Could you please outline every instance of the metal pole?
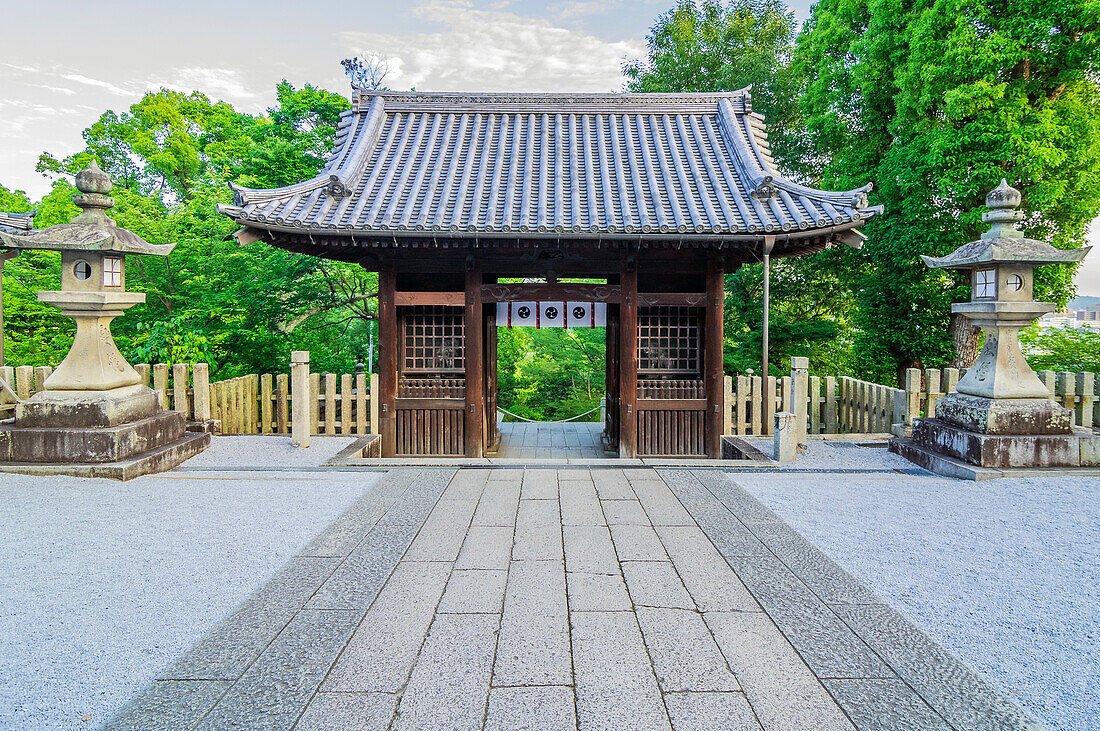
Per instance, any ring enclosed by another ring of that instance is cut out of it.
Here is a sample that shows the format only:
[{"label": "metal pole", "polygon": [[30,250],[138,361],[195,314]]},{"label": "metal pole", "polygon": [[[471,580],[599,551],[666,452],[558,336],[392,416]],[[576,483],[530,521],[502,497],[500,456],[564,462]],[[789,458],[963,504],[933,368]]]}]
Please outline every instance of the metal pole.
[{"label": "metal pole", "polygon": [[762,336],[762,370],[763,384],[767,384],[769,365],[769,327],[770,305],[770,256],[774,246],[775,236],[765,236],[763,250],[763,268],[764,272],[763,287],[763,313]]}]

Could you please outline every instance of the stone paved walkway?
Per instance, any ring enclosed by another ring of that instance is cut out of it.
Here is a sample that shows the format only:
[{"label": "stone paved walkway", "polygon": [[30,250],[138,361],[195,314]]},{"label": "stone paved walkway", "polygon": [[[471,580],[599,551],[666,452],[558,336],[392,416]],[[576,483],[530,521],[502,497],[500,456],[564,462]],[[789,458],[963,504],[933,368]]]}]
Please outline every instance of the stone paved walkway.
[{"label": "stone paved walkway", "polygon": [[501,422],[499,426],[502,439],[497,458],[510,459],[600,459],[613,456],[603,450],[601,439],[603,423],[591,422],[546,423]]},{"label": "stone paved walkway", "polygon": [[485,729],[1007,729],[1036,727],[1030,718],[880,600],[719,471],[650,469],[486,470],[405,469],[392,471],[267,584],[106,724],[108,728]]}]

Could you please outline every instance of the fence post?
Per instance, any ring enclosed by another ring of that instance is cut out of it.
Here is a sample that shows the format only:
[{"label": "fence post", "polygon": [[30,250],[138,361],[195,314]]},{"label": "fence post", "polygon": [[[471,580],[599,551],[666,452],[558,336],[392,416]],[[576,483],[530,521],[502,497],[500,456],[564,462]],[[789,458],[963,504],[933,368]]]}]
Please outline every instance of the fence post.
[{"label": "fence post", "polygon": [[341,434],[346,436],[352,434],[352,414],[354,397],[352,391],[353,375],[348,373],[340,375],[340,414]]},{"label": "fence post", "polygon": [[1092,427],[1093,421],[1095,378],[1094,374],[1089,372],[1079,372],[1077,376],[1077,390],[1079,394],[1079,399],[1077,407],[1077,425],[1087,429]]},{"label": "fence post", "polygon": [[316,373],[309,373],[309,407],[308,414],[311,434],[320,434],[320,396],[321,392],[320,383],[320,374]]},{"label": "fence post", "polygon": [[793,404],[789,409],[795,416],[794,434],[797,446],[804,449],[807,445],[808,423],[808,373],[809,361],[808,357],[792,357],[790,362],[791,372],[790,379],[791,383],[790,392]]},{"label": "fence post", "polygon": [[301,447],[310,447],[311,418],[310,399],[311,390],[310,385],[309,362],[310,356],[309,351],[294,351],[291,355],[291,424],[292,444]]},{"label": "fence post", "polygon": [[367,433],[367,417],[366,413],[367,403],[367,373],[360,371],[355,374],[355,433],[361,435]]},{"label": "fence post", "polygon": [[762,426],[762,420],[763,414],[766,410],[765,404],[766,400],[763,384],[763,380],[761,376],[751,376],[751,388],[750,395],[751,399],[750,412],[750,426],[751,434],[758,435],[765,433]]},{"label": "fence post", "polygon": [[749,416],[748,412],[750,393],[750,379],[746,376],[736,376],[736,391],[734,399],[734,434],[745,436],[748,432],[748,422]]},{"label": "fence post", "polygon": [[723,434],[728,435],[733,434],[733,414],[735,409],[733,385],[733,377],[729,375],[723,375],[723,382],[724,403],[723,424]]},{"label": "fence post", "polygon": [[150,366],[147,364],[135,364],[134,367],[141,378],[141,383],[146,386],[149,386],[150,380]]},{"label": "fence post", "polygon": [[762,433],[768,434],[773,431],[776,411],[777,390],[776,389],[776,377],[772,376],[768,376],[764,384],[764,411],[762,423],[762,429],[767,430]]},{"label": "fence post", "polygon": [[957,384],[960,377],[960,373],[958,369],[948,367],[943,369],[943,374],[941,383],[943,394],[955,393],[957,390]]},{"label": "fence post", "polygon": [[158,398],[162,409],[169,410],[168,391],[168,382],[169,366],[163,363],[153,364],[153,387],[158,393]]},{"label": "fence post", "polygon": [[795,461],[798,447],[796,434],[798,418],[795,414],[788,412],[775,413],[774,422],[773,442],[775,459],[779,462],[790,462]]},{"label": "fence post", "polygon": [[1074,374],[1070,372],[1060,372],[1058,375],[1058,387],[1057,391],[1058,395],[1062,397],[1061,405],[1065,408],[1073,411],[1076,405],[1075,400],[1075,387],[1076,383]]},{"label": "fence post", "polygon": [[274,429],[275,433],[284,434],[289,433],[289,425],[290,421],[289,414],[289,379],[286,373],[276,375],[275,382],[275,415],[276,421]]},{"label": "fence post", "polygon": [[47,366],[39,366],[34,368],[33,380],[34,386],[34,390],[36,393],[45,389],[44,384],[46,379],[52,373],[52,369]]},{"label": "fence post", "polygon": [[191,414],[187,395],[188,383],[188,364],[184,363],[175,363],[172,368],[172,390],[173,410],[182,413],[185,419],[189,419]]},{"label": "fence post", "polygon": [[833,434],[837,433],[838,422],[836,392],[836,378],[832,376],[827,376],[824,378],[825,400],[825,412],[824,416],[825,428],[825,433]]},{"label": "fence post", "polygon": [[1037,372],[1037,375],[1047,388],[1050,394],[1051,400],[1055,400],[1056,382],[1056,375],[1054,371],[1050,370],[1042,370]]},{"label": "fence post", "polygon": [[370,421],[369,425],[371,434],[380,434],[380,406],[381,400],[379,396],[379,375],[376,373],[370,373]]},{"label": "fence post", "polygon": [[927,417],[934,418],[936,414],[936,405],[937,397],[941,395],[940,386],[940,371],[935,369],[927,369],[926,372],[927,389],[926,394],[926,404],[925,413]]},{"label": "fence post", "polygon": [[913,368],[908,368],[905,373],[906,413],[904,420],[907,426],[911,426],[914,418],[920,417],[921,403],[921,373],[919,369]]},{"label": "fence post", "polygon": [[324,392],[325,406],[324,411],[325,417],[324,434],[337,434],[336,413],[336,374],[330,372],[325,374],[325,388]]},{"label": "fence post", "polygon": [[192,394],[194,420],[202,422],[211,420],[209,383],[209,366],[205,363],[196,363],[191,367],[193,384]]}]

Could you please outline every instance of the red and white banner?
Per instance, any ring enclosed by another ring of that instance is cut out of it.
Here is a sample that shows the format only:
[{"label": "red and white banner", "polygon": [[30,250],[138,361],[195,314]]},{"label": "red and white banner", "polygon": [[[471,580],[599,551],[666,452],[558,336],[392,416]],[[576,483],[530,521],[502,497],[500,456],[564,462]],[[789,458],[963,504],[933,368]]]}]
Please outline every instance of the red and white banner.
[{"label": "red and white banner", "polygon": [[606,304],[590,302],[537,301],[497,303],[497,327],[574,328],[606,327]]}]

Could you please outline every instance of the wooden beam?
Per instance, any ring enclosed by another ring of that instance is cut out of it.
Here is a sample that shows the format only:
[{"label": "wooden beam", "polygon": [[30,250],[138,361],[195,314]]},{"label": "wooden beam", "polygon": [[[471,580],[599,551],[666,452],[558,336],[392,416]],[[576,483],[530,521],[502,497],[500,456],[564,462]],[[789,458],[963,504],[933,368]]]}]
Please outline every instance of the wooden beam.
[{"label": "wooden beam", "polygon": [[465,393],[466,403],[464,432],[465,436],[465,456],[470,457],[480,457],[484,455],[485,439],[484,361],[482,287],[481,269],[472,257],[466,262],[464,323]]},{"label": "wooden beam", "polygon": [[483,302],[491,303],[515,301],[580,301],[614,303],[620,303],[620,288],[614,285],[575,283],[499,283],[483,285],[481,289]]},{"label": "wooden beam", "polygon": [[680,306],[703,307],[706,302],[707,293],[638,293],[639,306]]},{"label": "wooden beam", "polygon": [[396,306],[438,305],[445,306],[465,306],[465,292],[413,292],[403,291],[395,294]]},{"label": "wooden beam", "polygon": [[395,405],[398,377],[398,364],[396,296],[396,275],[391,267],[386,267],[379,275],[379,389],[381,433],[382,437],[381,453],[384,458],[396,456],[396,412]]},{"label": "wooden beam", "polygon": [[713,260],[708,262],[706,273],[706,296],[704,350],[704,385],[707,401],[705,432],[706,453],[710,458],[721,459],[721,442],[724,406],[723,323],[724,293],[724,273],[720,263]]},{"label": "wooden beam", "polygon": [[637,416],[636,411],[637,389],[637,368],[638,364],[637,343],[638,272],[633,257],[628,257],[623,260],[620,282],[621,295],[620,312],[620,337],[619,360],[620,369],[619,386],[620,406],[619,429],[619,455],[623,458],[635,458],[637,451]]},{"label": "wooden beam", "polygon": [[636,406],[638,411],[702,411],[706,409],[709,403],[707,399],[638,399]]}]

